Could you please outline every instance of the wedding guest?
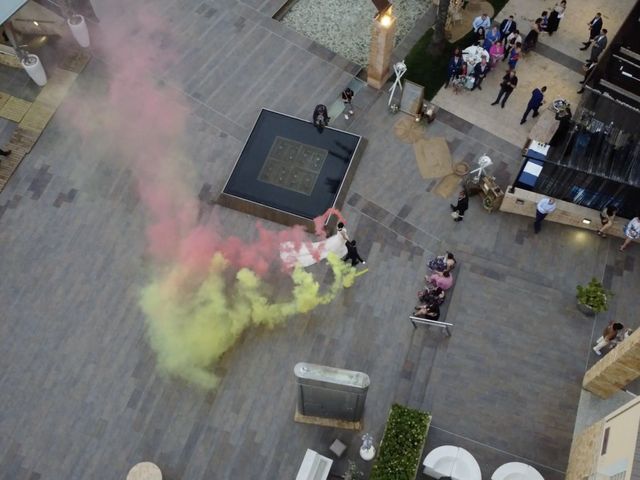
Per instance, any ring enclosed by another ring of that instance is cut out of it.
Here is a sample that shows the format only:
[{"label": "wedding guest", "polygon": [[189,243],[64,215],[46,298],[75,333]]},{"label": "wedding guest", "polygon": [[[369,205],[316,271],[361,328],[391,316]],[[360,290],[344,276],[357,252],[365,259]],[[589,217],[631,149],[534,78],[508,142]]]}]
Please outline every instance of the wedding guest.
[{"label": "wedding guest", "polygon": [[468,209],[468,197],[466,192],[467,191],[463,190],[459,193],[456,205],[451,204],[450,206],[453,212],[454,216],[454,221],[458,222],[463,220],[465,211]]},{"label": "wedding guest", "polygon": [[507,100],[517,85],[518,81],[515,70],[508,70],[506,74],[503,77],[499,93],[495,101],[490,105],[496,105],[501,101],[501,108],[504,108]]},{"label": "wedding guest", "polygon": [[546,10],[541,13],[541,17],[540,30],[542,31],[546,31],[548,23],[548,10],[547,12]]},{"label": "wedding guest", "polygon": [[511,70],[515,70],[517,64],[519,60],[520,56],[522,52],[522,44],[518,42],[510,50],[508,62],[509,68]]},{"label": "wedding guest", "polygon": [[590,57],[587,61],[593,62],[597,62],[599,56],[606,47],[608,42],[607,35],[608,32],[607,29],[602,29],[601,33],[596,37],[594,38],[591,52]]},{"label": "wedding guest", "polygon": [[354,114],[352,103],[352,99],[354,95],[353,89],[347,87],[342,93],[341,95],[345,108],[345,112],[344,116],[347,121],[350,117],[350,116]]},{"label": "wedding guest", "polygon": [[501,39],[504,43],[509,35],[510,34],[516,31],[517,25],[516,21],[514,19],[513,15],[511,15],[502,21],[499,28],[501,36]]},{"label": "wedding guest", "polygon": [[593,348],[593,350],[598,356],[602,355],[601,352],[602,348],[606,347],[609,343],[615,340],[619,333],[623,331],[624,327],[622,323],[610,321],[603,331],[601,336],[597,341]]},{"label": "wedding guest", "polygon": [[481,46],[481,48],[484,44],[485,38],[485,30],[482,26],[475,32],[474,37],[473,45]]},{"label": "wedding guest", "polygon": [[414,312],[414,316],[423,318],[431,320],[438,320],[440,317],[440,310],[438,304],[429,304],[431,305],[426,305],[418,307]]},{"label": "wedding guest", "polygon": [[624,228],[624,233],[626,237],[624,242],[620,248],[620,251],[624,251],[631,242],[640,238],[640,218],[634,216]]},{"label": "wedding guest", "polygon": [[566,0],[562,0],[561,2],[556,4],[550,14],[549,17],[546,30],[550,36],[558,30],[560,21],[564,16],[566,9],[567,4]]},{"label": "wedding guest", "polygon": [[453,79],[457,79],[462,72],[462,70],[464,63],[461,52],[459,48],[455,48],[453,55],[449,62],[448,66],[447,75],[447,81],[444,88],[447,88]]},{"label": "wedding guest", "polygon": [[488,51],[489,51],[491,47],[495,42],[499,42],[500,38],[500,34],[497,26],[493,26],[485,35],[485,39],[483,44],[483,48]]},{"label": "wedding guest", "polygon": [[589,78],[593,73],[594,72],[596,67],[597,67],[597,61],[591,62],[592,61],[587,61],[583,66],[582,68],[584,73],[584,78],[579,82],[583,85],[582,86],[577,92],[577,93],[582,94],[584,91],[584,87]]},{"label": "wedding guest", "polygon": [[540,232],[541,228],[541,224],[544,219],[548,214],[553,212],[556,208],[556,203],[554,198],[543,197],[537,204],[536,209],[536,219],[534,223],[534,231],[536,234]]},{"label": "wedding guest", "polygon": [[319,132],[322,133],[324,127],[328,125],[330,119],[328,115],[327,107],[322,104],[318,104],[315,108],[313,114],[313,122]]},{"label": "wedding guest", "polygon": [[484,54],[481,58],[481,62],[475,65],[474,69],[473,74],[475,81],[473,86],[471,90],[475,90],[476,87],[482,90],[481,84],[486,76],[490,71],[490,67]]},{"label": "wedding guest", "polygon": [[600,213],[601,226],[596,232],[600,237],[606,238],[607,236],[604,232],[611,227],[615,219],[617,212],[617,206],[609,205],[604,207]]},{"label": "wedding guest", "polygon": [[444,255],[439,256],[429,261],[427,265],[429,269],[440,272],[449,271],[453,270],[456,264],[456,260],[452,252],[448,252]]},{"label": "wedding guest", "polygon": [[491,47],[489,51],[491,59],[491,68],[495,68],[498,62],[504,58],[504,45],[500,42],[495,42]]},{"label": "wedding guest", "polygon": [[511,50],[519,43],[521,47],[522,42],[522,38],[520,34],[519,30],[516,30],[507,36],[505,43],[505,52],[504,56],[503,61],[507,60],[509,56]]},{"label": "wedding guest", "polygon": [[434,304],[441,305],[444,301],[446,296],[445,291],[438,287],[433,288],[427,287],[423,291],[419,292],[418,297],[422,305],[429,305]]},{"label": "wedding guest", "polygon": [[548,87],[544,86],[540,89],[537,88],[532,91],[532,95],[527,105],[527,107],[520,122],[521,125],[525,123],[528,115],[533,110],[533,118],[537,117],[539,113],[538,111],[540,107],[544,101],[544,93]]},{"label": "wedding guest", "polygon": [[589,29],[589,38],[587,42],[583,42],[584,47],[579,50],[587,50],[593,39],[599,35],[602,29],[603,25],[602,15],[599,11],[594,18],[587,24]]},{"label": "wedding guest", "polygon": [[523,44],[522,48],[524,53],[527,53],[533,49],[534,49],[537,44],[540,32],[542,31],[542,18],[537,18],[533,24],[530,31],[525,38]]},{"label": "wedding guest", "polygon": [[477,32],[479,28],[483,28],[485,31],[490,28],[491,24],[491,20],[487,14],[486,13],[482,13],[481,15],[477,17],[473,20],[472,25],[474,32]]},{"label": "wedding guest", "polygon": [[453,277],[450,271],[445,271],[443,272],[435,272],[430,276],[425,278],[429,284],[430,283],[436,287],[440,288],[445,291],[452,287],[453,283]]}]

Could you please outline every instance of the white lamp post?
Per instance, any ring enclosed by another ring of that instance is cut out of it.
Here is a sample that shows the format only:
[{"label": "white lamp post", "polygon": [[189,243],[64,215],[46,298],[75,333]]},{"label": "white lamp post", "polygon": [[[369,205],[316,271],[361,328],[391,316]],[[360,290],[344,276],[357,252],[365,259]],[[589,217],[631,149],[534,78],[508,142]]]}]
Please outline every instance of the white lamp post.
[{"label": "white lamp post", "polygon": [[372,460],[375,456],[376,452],[375,446],[373,444],[373,438],[370,434],[366,433],[362,437],[363,443],[360,449],[360,455],[363,460],[368,461]]},{"label": "white lamp post", "polygon": [[77,42],[81,47],[86,48],[90,46],[90,39],[88,30],[86,22],[83,16],[78,14],[74,14],[69,18],[67,19],[67,23],[70,29],[73,36]]},{"label": "white lamp post", "polygon": [[21,64],[29,76],[37,85],[41,87],[47,84],[47,76],[42,64],[40,61],[38,56],[33,54],[26,54],[21,60]]}]

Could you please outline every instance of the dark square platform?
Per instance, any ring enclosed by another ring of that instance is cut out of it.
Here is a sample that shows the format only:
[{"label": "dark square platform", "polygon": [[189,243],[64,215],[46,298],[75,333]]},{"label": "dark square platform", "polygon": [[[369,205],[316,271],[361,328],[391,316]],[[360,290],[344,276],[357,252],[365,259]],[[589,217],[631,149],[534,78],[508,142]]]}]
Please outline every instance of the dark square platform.
[{"label": "dark square platform", "polygon": [[311,122],[268,110],[263,108],[248,139],[218,200],[219,204],[286,225],[301,224],[312,227],[312,219],[322,214],[330,207],[340,208],[365,143],[363,137],[328,127],[320,133]]}]

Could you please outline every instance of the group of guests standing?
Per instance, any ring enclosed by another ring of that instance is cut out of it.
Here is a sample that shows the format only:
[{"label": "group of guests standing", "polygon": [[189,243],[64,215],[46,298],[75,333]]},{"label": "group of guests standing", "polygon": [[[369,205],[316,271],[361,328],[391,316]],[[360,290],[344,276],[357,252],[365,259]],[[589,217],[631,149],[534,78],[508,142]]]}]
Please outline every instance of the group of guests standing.
[{"label": "group of guests standing", "polygon": [[440,306],[444,303],[446,296],[446,291],[450,289],[453,285],[453,280],[452,271],[456,265],[456,260],[452,252],[446,252],[445,255],[438,256],[428,262],[427,267],[430,273],[425,276],[426,287],[418,292],[418,304],[414,309],[413,316],[437,321],[440,317]]},{"label": "group of guests standing", "polygon": [[585,42],[583,42],[583,47],[579,50],[587,50],[591,46],[591,50],[589,58],[584,61],[586,62],[583,66],[584,78],[580,82],[583,86],[576,92],[580,94],[584,92],[584,85],[595,70],[600,55],[604,50],[608,44],[607,31],[603,26],[602,14],[599,11],[592,20],[588,23],[589,35],[589,39]]},{"label": "group of guests standing", "polygon": [[[543,11],[540,17],[533,22],[531,29],[523,40],[513,15],[506,18],[498,25],[493,25],[488,15],[484,13],[474,19],[472,23],[475,44],[480,46],[489,52],[489,58],[484,54],[480,62],[476,63],[471,72],[467,71],[467,67],[460,49],[456,48],[448,65],[446,88],[460,77],[473,76],[473,81],[472,91],[477,88],[481,90],[483,81],[489,72],[497,66],[498,61],[507,62],[509,67],[503,76],[498,94],[492,105],[499,105],[504,109],[506,102],[518,85],[518,78],[516,72],[516,66],[522,55],[536,46],[540,32],[545,31],[551,35],[557,31],[561,20],[565,14],[567,6],[566,0],[562,0],[555,5],[551,12]],[[547,87],[543,86],[533,90],[520,124],[524,124],[531,111],[534,117],[538,116],[538,111],[544,102],[544,97]]]}]

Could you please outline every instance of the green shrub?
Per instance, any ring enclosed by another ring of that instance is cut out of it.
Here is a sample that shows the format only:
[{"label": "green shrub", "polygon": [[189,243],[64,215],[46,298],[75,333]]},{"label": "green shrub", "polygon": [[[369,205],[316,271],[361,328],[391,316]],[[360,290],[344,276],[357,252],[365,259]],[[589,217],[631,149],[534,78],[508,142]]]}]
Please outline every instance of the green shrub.
[{"label": "green shrub", "polygon": [[372,468],[370,480],[414,480],[419,464],[431,418],[430,414],[395,404],[391,408],[380,447],[380,451]]},{"label": "green shrub", "polygon": [[579,303],[589,307],[596,313],[602,313],[608,309],[608,300],[610,296],[613,296],[613,293],[605,290],[603,286],[596,278],[592,278],[590,282],[585,286],[577,285],[577,298]]}]

